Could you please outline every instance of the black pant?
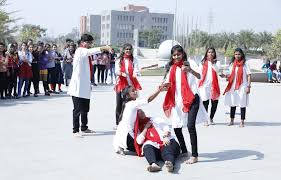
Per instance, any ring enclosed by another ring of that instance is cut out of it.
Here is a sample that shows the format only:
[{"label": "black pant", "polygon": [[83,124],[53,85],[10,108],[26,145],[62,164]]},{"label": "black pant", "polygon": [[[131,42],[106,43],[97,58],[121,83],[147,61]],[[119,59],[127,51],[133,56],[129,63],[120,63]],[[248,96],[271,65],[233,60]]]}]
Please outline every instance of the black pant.
[{"label": "black pant", "polygon": [[88,121],[88,115],[90,104],[90,99],[86,99],[72,96],[73,106],[74,104],[73,115],[73,133],[79,132],[80,123],[79,122],[79,118],[81,114],[81,131],[84,131],[88,129],[88,125],[87,127]]},{"label": "black pant", "polygon": [[30,80],[30,82],[28,88],[28,92],[30,95],[31,83],[31,82],[33,83],[34,93],[37,94],[39,93],[39,83],[40,71],[39,67],[37,63],[32,63],[32,70],[33,76]]},{"label": "black pant", "polygon": [[132,136],[128,133],[127,138],[127,150],[134,152],[136,152],[134,144],[134,140]]},{"label": "black pant", "polygon": [[6,97],[8,93],[7,94],[8,85],[7,72],[0,72],[0,90],[1,98],[4,98],[4,94],[5,94],[5,98]]},{"label": "black pant", "polygon": [[8,80],[8,95],[11,96],[12,96],[12,91],[14,91],[13,95],[16,96],[17,96],[17,81],[18,69],[10,68],[8,68],[9,73]]},{"label": "black pant", "polygon": [[180,147],[178,143],[173,139],[171,139],[169,145],[163,147],[161,150],[153,146],[148,144],[144,146],[143,151],[144,149],[144,155],[150,165],[153,163],[156,163],[158,160],[169,161],[175,164],[175,160],[180,153]]},{"label": "black pant", "polygon": [[[195,94],[195,98],[190,108],[190,110],[188,114],[188,121],[187,125],[190,137],[191,146],[192,150],[192,156],[194,157],[198,157],[198,151],[197,140],[196,123],[196,119],[199,108],[200,100],[198,94]],[[180,144],[180,145],[182,152],[183,153],[187,152],[185,143],[184,138],[182,132],[182,128],[175,128],[174,130],[177,138]]]},{"label": "black pant", "polygon": [[[212,120],[214,116],[217,109],[218,101],[219,100],[211,100],[211,108],[210,119]],[[205,100],[207,101],[203,101],[203,104],[207,112],[208,112],[208,110],[209,100]]]},{"label": "black pant", "polygon": [[106,66],[104,65],[98,65],[98,83],[101,83],[99,82],[104,83],[105,77],[105,70]]},{"label": "black pant", "polygon": [[[246,107],[241,108],[243,107],[240,108],[241,114],[241,120],[245,120],[246,108]],[[236,106],[232,107],[231,106],[230,113],[230,118],[235,118],[235,116]]]},{"label": "black pant", "polygon": [[116,94],[116,108],[115,112],[116,116],[116,125],[117,125],[119,124],[121,120],[120,116],[122,111],[122,107],[124,99],[123,98],[121,95],[121,92],[117,93]]},{"label": "black pant", "polygon": [[97,65],[93,65],[92,80],[91,78],[92,82],[93,83],[95,84],[95,74],[97,69]]}]

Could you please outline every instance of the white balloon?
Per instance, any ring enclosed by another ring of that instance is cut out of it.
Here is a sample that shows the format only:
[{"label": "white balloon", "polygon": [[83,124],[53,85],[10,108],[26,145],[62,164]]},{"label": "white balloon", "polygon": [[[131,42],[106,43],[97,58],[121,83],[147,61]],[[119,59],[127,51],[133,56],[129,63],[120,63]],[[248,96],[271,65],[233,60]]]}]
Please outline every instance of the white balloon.
[{"label": "white balloon", "polygon": [[171,54],[171,50],[173,46],[178,45],[180,45],[179,42],[178,42],[174,40],[167,40],[165,41],[160,44],[158,52],[160,59],[169,59]]}]

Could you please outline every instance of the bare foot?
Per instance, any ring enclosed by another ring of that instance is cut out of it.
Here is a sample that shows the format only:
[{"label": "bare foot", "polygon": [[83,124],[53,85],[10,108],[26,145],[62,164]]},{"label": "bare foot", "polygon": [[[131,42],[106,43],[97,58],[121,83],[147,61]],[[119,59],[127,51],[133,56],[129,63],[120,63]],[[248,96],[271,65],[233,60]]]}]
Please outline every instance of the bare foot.
[{"label": "bare foot", "polygon": [[241,120],[241,122],[239,126],[239,127],[243,128],[244,126],[244,120]]},{"label": "bare foot", "polygon": [[198,157],[191,157],[190,159],[186,161],[186,164],[193,164],[198,162]]},{"label": "bare foot", "polygon": [[208,127],[209,125],[207,120],[204,124],[204,126]]}]

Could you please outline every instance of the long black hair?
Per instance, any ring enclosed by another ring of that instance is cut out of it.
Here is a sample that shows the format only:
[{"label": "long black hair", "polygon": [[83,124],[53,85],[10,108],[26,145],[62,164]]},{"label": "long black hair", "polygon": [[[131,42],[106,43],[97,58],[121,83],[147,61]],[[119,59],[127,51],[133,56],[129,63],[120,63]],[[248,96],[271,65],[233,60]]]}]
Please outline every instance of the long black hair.
[{"label": "long black hair", "polygon": [[122,120],[123,114],[125,107],[126,103],[132,100],[128,95],[129,95],[130,89],[133,87],[129,85],[127,87],[123,89],[121,93],[121,97],[123,100],[121,111],[119,118],[119,122]]},{"label": "long black hair", "polygon": [[203,58],[201,61],[202,64],[204,64],[204,63],[207,59],[208,52],[209,50],[213,50],[214,54],[215,54],[214,59],[216,59],[217,58],[216,51],[214,47],[211,47],[207,48],[207,49]]},{"label": "long black hair", "polygon": [[[239,52],[241,55],[241,60],[245,61],[244,62],[244,64],[246,60],[245,55],[242,49],[241,48],[237,48],[234,50],[234,55],[235,54],[235,52]],[[234,62],[235,58],[235,57],[233,54],[233,58],[232,56],[230,63],[231,64]]]},{"label": "long black hair", "polygon": [[170,58],[168,63],[167,63],[165,67],[166,71],[165,76],[164,74],[164,79],[165,79],[172,65],[174,64],[173,55],[174,52],[177,51],[183,54],[183,61],[187,61],[187,55],[183,48],[181,47],[183,46],[177,45],[176,45],[172,47],[171,52]]},{"label": "long black hair", "polygon": [[[120,60],[119,65],[121,68],[121,64],[122,62],[124,57],[125,51],[126,48],[130,48],[132,52],[133,48],[132,45],[128,43],[127,43],[123,45],[122,50],[119,57]],[[131,53],[132,58],[131,58],[133,62],[134,56],[133,58],[133,53]]]}]

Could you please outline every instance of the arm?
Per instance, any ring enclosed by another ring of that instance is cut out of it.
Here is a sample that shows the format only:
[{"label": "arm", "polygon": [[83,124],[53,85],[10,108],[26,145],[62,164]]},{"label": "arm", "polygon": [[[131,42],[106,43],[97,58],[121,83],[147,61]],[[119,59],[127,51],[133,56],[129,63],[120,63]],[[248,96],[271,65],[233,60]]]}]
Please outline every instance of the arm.
[{"label": "arm", "polygon": [[251,85],[251,74],[248,74],[247,77],[248,84],[246,89],[246,93],[249,94],[250,93]]},{"label": "arm", "polygon": [[160,92],[164,91],[168,90],[167,89],[170,85],[170,83],[164,83],[160,85],[156,91],[156,92],[153,93],[148,99],[148,103],[155,99],[159,94]]},{"label": "arm", "polygon": [[136,140],[139,145],[143,144],[145,139],[146,134],[148,129],[152,124],[150,121],[148,122],[147,123],[145,126],[143,131],[137,136],[137,140]]}]

